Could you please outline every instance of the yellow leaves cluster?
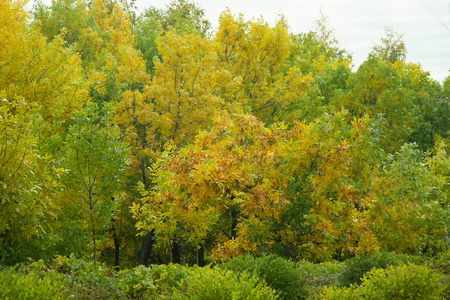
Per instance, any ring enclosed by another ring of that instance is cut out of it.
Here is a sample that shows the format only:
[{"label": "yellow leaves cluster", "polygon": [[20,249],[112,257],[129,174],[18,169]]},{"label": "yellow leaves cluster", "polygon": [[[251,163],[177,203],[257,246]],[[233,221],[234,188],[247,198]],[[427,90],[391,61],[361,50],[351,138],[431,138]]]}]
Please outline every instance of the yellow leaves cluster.
[{"label": "yellow leaves cluster", "polygon": [[83,86],[83,81],[80,58],[71,50],[65,47],[64,42],[60,36],[54,39],[51,43],[47,42],[44,36],[40,34],[36,28],[29,28],[27,23],[22,1],[8,1],[0,3],[0,38],[2,42],[0,46],[0,90],[5,90],[8,98],[13,99],[20,94],[28,102],[38,103],[42,109],[42,114],[45,119],[54,118],[55,115],[62,115],[66,117],[72,111],[80,106],[78,99],[78,92]]},{"label": "yellow leaves cluster", "polygon": [[286,22],[282,17],[272,29],[262,18],[252,21],[245,22],[242,15],[236,17],[227,9],[221,15],[219,19],[219,28],[215,37],[218,56],[221,62],[234,78],[238,78],[242,81],[243,97],[240,101],[244,107],[248,106],[251,112],[260,119],[268,122],[272,122],[281,109],[294,101],[298,97],[302,97],[304,92],[309,89],[312,78],[308,76],[303,76],[298,68],[291,68],[285,75],[281,70],[285,61],[290,55],[291,41]]}]

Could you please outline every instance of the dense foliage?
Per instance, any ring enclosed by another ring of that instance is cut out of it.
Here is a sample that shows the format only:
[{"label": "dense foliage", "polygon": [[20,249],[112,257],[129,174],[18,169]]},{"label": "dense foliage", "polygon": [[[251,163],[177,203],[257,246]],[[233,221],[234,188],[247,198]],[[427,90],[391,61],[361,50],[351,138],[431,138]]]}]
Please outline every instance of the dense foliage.
[{"label": "dense foliage", "polygon": [[[310,297],[357,297],[379,290],[378,297],[406,297],[394,288],[407,289],[416,296],[430,288],[430,298],[450,294],[448,262],[450,214],[450,76],[442,83],[433,80],[418,62],[408,62],[402,37],[390,29],[360,66],[354,66],[351,54],[340,46],[325,18],[319,19],[311,32],[293,33],[282,15],[272,27],[261,17],[250,21],[226,8],[220,16],[214,32],[200,7],[186,0],[174,0],[164,10],[151,7],[138,15],[133,0],[54,0],[49,6],[37,0],[28,12],[26,0],[2,0],[0,4],[0,267],[1,298],[71,296],[78,299],[168,297],[179,299],[208,299],[214,295],[227,299],[300,299]],[[396,279],[396,287],[385,288],[388,277]],[[188,268],[184,264],[203,266],[210,264],[220,267]],[[418,277],[397,278],[415,271]],[[433,282],[428,288],[422,282]]]}]

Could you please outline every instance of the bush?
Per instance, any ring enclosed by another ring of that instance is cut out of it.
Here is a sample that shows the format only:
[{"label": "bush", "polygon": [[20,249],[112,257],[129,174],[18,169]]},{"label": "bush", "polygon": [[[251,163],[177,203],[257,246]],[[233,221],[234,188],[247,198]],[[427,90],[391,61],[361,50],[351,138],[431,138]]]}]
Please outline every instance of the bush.
[{"label": "bush", "polygon": [[187,278],[182,281],[179,285],[179,289],[174,294],[173,299],[184,300],[227,300],[231,299],[236,300],[266,300],[277,299],[275,292],[267,286],[260,280],[254,276],[252,276],[245,272],[236,274],[229,270],[213,269],[207,267],[202,268],[194,268],[190,269]]},{"label": "bush", "polygon": [[448,250],[438,254],[436,257],[434,257],[431,263],[432,268],[438,270],[444,275],[442,278],[442,283],[444,287],[443,298],[446,299],[450,299],[450,250]]},{"label": "bush", "polygon": [[358,256],[345,261],[344,265],[341,270],[339,277],[339,284],[342,286],[349,286],[352,284],[360,284],[364,275],[368,272],[372,270],[380,268],[384,269],[390,266],[396,266],[401,264],[405,264],[409,262],[417,262],[418,259],[414,257],[397,254],[393,252],[384,252],[380,253],[376,253],[371,255],[366,254],[362,254]]},{"label": "bush", "polygon": [[305,283],[306,289],[311,298],[322,288],[326,286],[335,286],[339,285],[339,277],[343,264],[342,262],[332,261],[320,263],[314,263],[306,261],[301,261],[297,263],[297,267],[301,275],[301,280]]},{"label": "bush", "polygon": [[283,258],[272,255],[256,258],[248,255],[236,257],[225,263],[218,266],[222,268],[237,272],[247,272],[255,275],[266,282],[267,285],[276,290],[280,299],[305,299],[308,293],[304,283],[301,279],[302,275],[300,271],[293,262],[291,262]]},{"label": "bush", "polygon": [[55,260],[55,269],[65,277],[66,285],[70,291],[70,297],[77,299],[125,299],[119,288],[119,279],[115,272],[107,267],[100,264],[95,268],[92,262],[91,262],[75,258],[73,255],[69,257],[60,256]]},{"label": "bush", "polygon": [[325,288],[319,299],[340,299],[344,300],[351,299],[374,299],[385,300],[396,299],[400,300],[407,299],[414,299],[429,300],[440,299],[443,288],[442,284],[440,283],[442,275],[425,266],[411,265],[402,265],[398,266],[392,266],[386,269],[378,269],[370,272],[364,275],[361,286],[352,286],[349,288]]},{"label": "bush", "polygon": [[[36,267],[36,262],[29,266],[19,265],[12,268],[4,269],[0,270],[0,299],[66,299],[64,284],[64,282],[60,275],[51,271],[41,269],[41,267]],[[43,266],[43,262],[38,262],[39,266]]]},{"label": "bush", "polygon": [[139,266],[127,272],[122,274],[122,279],[120,285],[121,291],[127,296],[135,298],[146,298],[146,297],[154,299],[158,297],[163,297],[171,294],[174,288],[178,287],[179,283],[187,276],[189,268],[181,265],[173,264],[167,265],[153,265],[149,267]]},{"label": "bush", "polygon": [[120,288],[122,293],[127,296],[133,298],[143,298],[147,297],[156,291],[156,287],[154,283],[154,278],[153,273],[151,269],[144,266],[139,266],[135,268],[122,274],[120,284]]}]

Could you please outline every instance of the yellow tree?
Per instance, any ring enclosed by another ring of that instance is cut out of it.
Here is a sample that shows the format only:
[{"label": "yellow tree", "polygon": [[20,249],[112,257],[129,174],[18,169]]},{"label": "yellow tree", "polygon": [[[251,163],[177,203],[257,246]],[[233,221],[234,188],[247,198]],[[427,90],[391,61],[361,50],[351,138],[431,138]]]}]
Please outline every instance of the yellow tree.
[{"label": "yellow tree", "polygon": [[141,203],[134,205],[133,210],[139,221],[136,225],[143,230],[153,229],[162,244],[169,248],[174,240],[184,240],[194,245],[208,241],[212,256],[217,259],[225,259],[247,252],[255,254],[268,251],[291,257],[321,260],[336,255],[348,255],[377,249],[376,240],[367,222],[367,189],[358,185],[357,177],[366,171],[354,169],[354,165],[363,166],[365,157],[363,153],[367,146],[368,120],[355,120],[350,124],[342,113],[320,119],[310,126],[299,123],[289,130],[282,126],[264,127],[254,116],[240,115],[235,119],[227,117],[218,118],[211,131],[200,132],[193,144],[167,154],[161,162],[154,166],[154,189],[145,193]]},{"label": "yellow tree", "polygon": [[227,9],[219,18],[219,27],[215,37],[217,44],[217,52],[222,66],[232,74],[233,78],[239,78],[242,82],[244,94],[239,100],[241,105],[264,122],[271,122],[279,120],[282,109],[304,94],[312,81],[311,76],[303,76],[298,68],[294,66],[287,70],[283,70],[283,65],[290,53],[291,41],[285,18],[280,18],[275,27],[271,28],[262,18],[252,21],[245,21],[242,15],[235,16]]},{"label": "yellow tree", "polygon": [[211,131],[200,133],[192,146],[187,146],[165,157],[160,164],[154,166],[155,176],[155,188],[144,194],[141,204],[134,204],[133,211],[139,220],[137,224],[138,228],[146,230],[152,229],[162,244],[170,249],[174,240],[179,242],[184,240],[193,245],[202,244],[211,234],[216,237],[214,244],[228,242],[239,242],[239,249],[256,252],[259,241],[252,239],[252,234],[256,234],[255,226],[270,235],[267,230],[271,219],[276,219],[285,203],[279,188],[283,185],[283,178],[278,177],[280,160],[276,130],[265,128],[255,117],[248,115],[240,115],[234,120],[226,116],[218,116]]},{"label": "yellow tree", "polygon": [[34,27],[29,28],[26,18],[26,14],[23,10],[23,2],[7,2],[1,4],[2,23],[0,23],[2,43],[0,47],[0,90],[5,90],[7,99],[14,99],[16,95],[22,95],[27,102],[33,102],[40,105],[43,117],[47,120],[59,116],[67,118],[73,110],[80,106],[79,93],[83,86],[83,80],[79,58],[72,49],[65,48],[63,40],[59,37],[55,38],[51,43],[47,43],[45,37]]}]

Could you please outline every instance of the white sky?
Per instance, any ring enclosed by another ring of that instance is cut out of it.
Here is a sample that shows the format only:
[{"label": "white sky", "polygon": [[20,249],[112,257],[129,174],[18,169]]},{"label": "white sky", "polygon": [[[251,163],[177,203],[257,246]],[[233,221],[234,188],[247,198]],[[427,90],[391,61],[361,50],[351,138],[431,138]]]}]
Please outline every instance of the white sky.
[{"label": "white sky", "polygon": [[[206,16],[216,29],[219,15],[228,6],[234,14],[243,13],[246,20],[261,16],[272,25],[280,13],[286,16],[291,31],[295,33],[306,32],[313,28],[314,21],[320,17],[320,9],[328,19],[330,26],[334,28],[336,37],[343,48],[353,54],[354,63],[357,68],[367,57],[373,45],[378,43],[384,35],[386,25],[402,35],[407,47],[407,61],[414,62],[420,62],[425,70],[430,72],[432,77],[441,82],[449,75],[450,63],[450,0],[258,0],[232,0],[228,1],[194,0],[199,6],[205,10]],[[137,0],[136,3],[140,11],[152,6],[163,8],[172,1],[169,0]]]},{"label": "white sky", "polygon": [[[432,77],[441,82],[450,74],[450,0],[258,0],[232,0],[228,1],[212,0],[194,0],[199,6],[205,10],[206,16],[212,23],[214,28],[217,28],[217,21],[220,14],[228,6],[234,14],[243,13],[246,20],[256,18],[262,15],[266,21],[273,25],[279,14],[284,14],[293,33],[307,32],[312,29],[314,23],[320,16],[320,9],[328,19],[330,26],[334,28],[336,37],[342,47],[353,54],[354,66],[358,67],[367,57],[373,45],[378,43],[384,35],[385,27],[390,27],[397,33],[402,34],[408,51],[407,62],[420,62],[425,70],[430,72]],[[136,4],[140,12],[151,6],[163,8],[172,1],[168,0],[137,0]],[[51,0],[44,0],[45,3],[51,3]]]}]

